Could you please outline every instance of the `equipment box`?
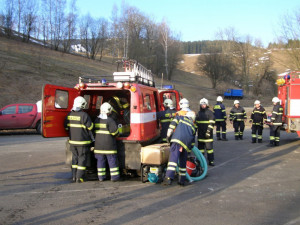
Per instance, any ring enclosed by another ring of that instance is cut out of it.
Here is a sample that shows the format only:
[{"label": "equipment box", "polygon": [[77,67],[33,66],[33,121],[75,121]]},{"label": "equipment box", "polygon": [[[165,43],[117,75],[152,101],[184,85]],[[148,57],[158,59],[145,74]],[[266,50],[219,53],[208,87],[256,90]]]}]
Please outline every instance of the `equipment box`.
[{"label": "equipment box", "polygon": [[160,165],[168,163],[170,148],[171,147],[167,144],[153,144],[155,145],[151,145],[144,147],[141,148],[141,162],[142,164],[155,165]]}]

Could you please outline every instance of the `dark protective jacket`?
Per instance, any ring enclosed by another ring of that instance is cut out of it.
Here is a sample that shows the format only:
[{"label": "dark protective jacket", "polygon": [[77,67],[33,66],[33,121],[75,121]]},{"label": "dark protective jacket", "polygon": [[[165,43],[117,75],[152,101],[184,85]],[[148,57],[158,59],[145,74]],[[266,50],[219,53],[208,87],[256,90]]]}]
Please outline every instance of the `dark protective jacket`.
[{"label": "dark protective jacket", "polygon": [[217,122],[221,122],[226,120],[227,119],[225,107],[221,102],[217,102],[213,109],[213,112],[215,117],[215,121]]},{"label": "dark protective jacket", "polygon": [[[203,110],[200,106],[200,110],[196,116],[196,122],[198,130],[198,141],[203,142],[213,142],[213,129],[215,122],[215,118],[213,112],[207,107],[204,109]],[[209,132],[210,136],[209,138],[206,138],[206,133]]]},{"label": "dark protective jacket", "polygon": [[170,143],[177,143],[181,145],[186,151],[190,152],[195,143],[194,144],[195,140],[196,128],[192,120],[189,118],[185,116],[176,116],[172,121],[170,124],[169,128],[174,130],[173,133]]},{"label": "dark protective jacket", "polygon": [[98,117],[95,121],[95,130],[94,128],[95,136],[95,142],[94,153],[97,154],[116,154],[117,152],[117,148],[116,137],[119,133],[118,128],[116,123],[113,119],[109,117],[106,119],[102,119]]},{"label": "dark protective jacket", "polygon": [[231,110],[230,113],[230,121],[243,121],[248,118],[247,117],[247,116],[245,111],[243,107],[239,106],[238,108],[234,106]]},{"label": "dark protective jacket", "polygon": [[160,134],[163,141],[166,141],[167,132],[170,124],[174,117],[175,117],[176,111],[176,110],[168,108],[164,111],[158,112],[157,115],[157,119],[159,119],[161,124],[161,134]]},{"label": "dark protective jacket", "polygon": [[257,109],[256,106],[253,110],[253,112],[252,112],[250,121],[254,122],[253,123],[253,125],[260,125],[262,126],[264,122],[265,119],[267,118],[266,113],[264,107],[260,106],[261,107]]},{"label": "dark protective jacket", "polygon": [[83,146],[91,144],[93,137],[92,133],[93,125],[93,124],[89,116],[86,112],[82,111],[71,111],[67,116],[65,119],[64,124],[65,129],[69,132],[69,143],[78,146]]},{"label": "dark protective jacket", "polygon": [[283,110],[282,106],[278,103],[275,105],[274,105],[272,113],[271,120],[274,126],[281,126],[282,124],[282,120]]}]

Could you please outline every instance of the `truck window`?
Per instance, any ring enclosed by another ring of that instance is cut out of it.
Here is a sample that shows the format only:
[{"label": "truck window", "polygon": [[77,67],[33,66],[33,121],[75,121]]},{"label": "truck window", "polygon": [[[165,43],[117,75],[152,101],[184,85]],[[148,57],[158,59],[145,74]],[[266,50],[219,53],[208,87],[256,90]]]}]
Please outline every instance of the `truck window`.
[{"label": "truck window", "polygon": [[91,97],[90,95],[85,95],[83,96],[87,103],[84,109],[89,109],[90,105],[90,101]]},{"label": "truck window", "polygon": [[9,107],[8,107],[2,111],[2,115],[15,114],[16,114],[16,106],[11,106]]},{"label": "truck window", "polygon": [[144,109],[151,110],[151,104],[150,95],[148,94],[147,93],[144,97],[143,101],[144,103]]},{"label": "truck window", "polygon": [[103,101],[103,96],[97,96],[96,105],[96,109],[100,109],[100,107]]},{"label": "truck window", "polygon": [[26,105],[20,105],[18,108],[18,113],[21,114],[27,113],[32,111],[33,107],[34,106]]},{"label": "truck window", "polygon": [[68,92],[66,91],[60,90],[56,90],[55,97],[55,108],[67,109],[68,107]]}]

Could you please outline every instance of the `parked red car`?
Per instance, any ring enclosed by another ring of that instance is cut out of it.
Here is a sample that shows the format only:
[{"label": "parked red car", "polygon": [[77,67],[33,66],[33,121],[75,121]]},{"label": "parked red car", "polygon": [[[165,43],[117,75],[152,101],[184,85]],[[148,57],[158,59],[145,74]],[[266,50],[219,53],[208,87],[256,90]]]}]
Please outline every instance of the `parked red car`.
[{"label": "parked red car", "polygon": [[7,129],[36,129],[38,133],[41,133],[41,117],[40,106],[38,106],[38,104],[39,103],[35,104],[19,103],[21,104],[14,104],[8,105],[4,107],[0,110],[0,130]]}]

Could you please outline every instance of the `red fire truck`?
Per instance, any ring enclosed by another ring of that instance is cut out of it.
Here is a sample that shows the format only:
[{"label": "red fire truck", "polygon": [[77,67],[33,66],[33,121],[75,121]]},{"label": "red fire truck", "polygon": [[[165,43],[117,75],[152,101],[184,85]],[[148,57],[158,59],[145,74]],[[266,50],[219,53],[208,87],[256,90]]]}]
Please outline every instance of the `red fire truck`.
[{"label": "red fire truck", "polygon": [[[70,88],[46,84],[43,89],[42,131],[43,137],[67,137],[68,135],[63,126],[65,118],[72,108],[74,99],[78,96],[82,96],[86,99],[88,104],[84,110],[89,114],[93,121],[99,114],[99,110],[102,103],[110,100],[111,98],[116,97],[123,103],[129,104],[129,112],[122,111],[118,112],[118,124],[120,136],[117,138],[118,142],[118,152],[120,163],[120,167],[126,170],[132,170],[139,171],[141,167],[141,160],[140,151],[142,146],[146,146],[155,142],[160,136],[160,128],[159,122],[156,117],[156,112],[163,110],[163,100],[166,98],[172,98],[175,102],[177,110],[179,107],[179,103],[181,94],[177,91],[169,88],[167,89],[158,90],[155,86],[153,75],[150,70],[148,70],[140,64],[131,60],[123,62],[124,72],[114,72],[112,76],[102,76],[98,79],[80,77],[79,82],[74,88]],[[69,153],[68,162],[71,160]]]},{"label": "red fire truck", "polygon": [[278,97],[281,101],[281,104],[284,110],[283,115],[283,128],[288,132],[297,132],[299,137],[300,135],[300,71],[294,71],[286,74],[281,78],[276,81],[276,82],[278,86]]}]

